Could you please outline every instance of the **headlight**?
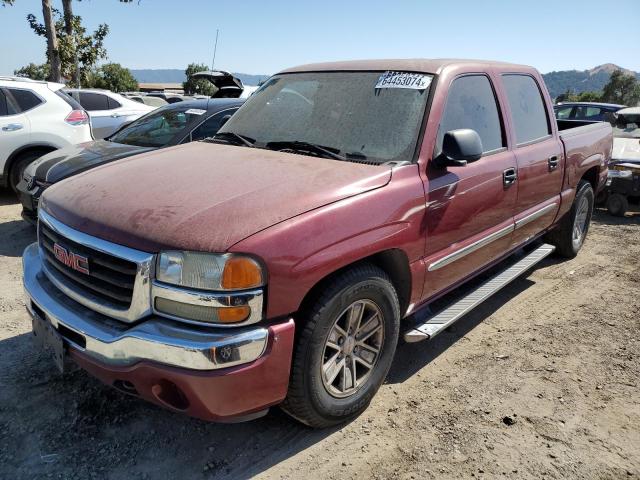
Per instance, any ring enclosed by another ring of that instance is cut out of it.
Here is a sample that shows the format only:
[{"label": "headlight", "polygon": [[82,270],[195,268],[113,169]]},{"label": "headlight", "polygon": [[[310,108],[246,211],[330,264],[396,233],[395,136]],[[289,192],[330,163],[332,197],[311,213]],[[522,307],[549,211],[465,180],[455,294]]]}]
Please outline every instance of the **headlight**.
[{"label": "headlight", "polygon": [[631,178],[633,174],[631,171],[627,170],[609,170],[608,173],[608,177],[611,178]]},{"label": "headlight", "polygon": [[[154,285],[153,292],[155,311],[168,317],[191,322],[224,325],[255,323],[261,319],[263,290],[257,288],[265,285],[265,276],[259,263],[254,259],[245,255],[227,254],[214,254],[184,251],[167,251],[159,253],[156,269],[156,280],[161,283]],[[178,289],[162,285],[169,284],[186,288]]]},{"label": "headlight", "polygon": [[156,274],[156,279],[162,282],[194,289],[211,290],[217,291],[242,290],[264,286],[264,277],[261,266],[253,259],[247,256],[231,254],[214,254],[184,251],[167,251],[159,253]]}]

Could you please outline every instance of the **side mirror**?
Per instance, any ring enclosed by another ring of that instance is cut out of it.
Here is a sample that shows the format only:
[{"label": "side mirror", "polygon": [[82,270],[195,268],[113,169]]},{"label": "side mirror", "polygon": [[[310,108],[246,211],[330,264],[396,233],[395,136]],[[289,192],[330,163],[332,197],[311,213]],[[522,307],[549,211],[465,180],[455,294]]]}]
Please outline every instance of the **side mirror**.
[{"label": "side mirror", "polygon": [[443,138],[442,152],[434,159],[434,163],[439,167],[454,166],[466,166],[468,162],[472,162],[481,158],[483,153],[482,142],[477,132],[471,129],[458,129],[446,132]]}]

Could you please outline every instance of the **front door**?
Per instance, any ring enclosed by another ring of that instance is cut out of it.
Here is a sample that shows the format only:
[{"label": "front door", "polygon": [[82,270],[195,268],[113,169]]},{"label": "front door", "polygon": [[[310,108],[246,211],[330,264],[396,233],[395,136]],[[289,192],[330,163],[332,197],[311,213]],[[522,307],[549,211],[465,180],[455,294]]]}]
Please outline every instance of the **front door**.
[{"label": "front door", "polygon": [[426,225],[426,272],[423,299],[427,300],[437,293],[462,281],[469,275],[501,256],[508,249],[513,229],[513,214],[517,195],[516,184],[512,181],[516,172],[516,161],[513,152],[508,150],[504,124],[494,89],[488,76],[481,74],[460,76],[452,81],[438,130],[435,157],[441,148],[443,136],[447,131],[464,128],[475,129],[482,141],[484,154],[480,159],[465,166],[441,168],[430,162],[427,168],[426,190],[427,198]]}]

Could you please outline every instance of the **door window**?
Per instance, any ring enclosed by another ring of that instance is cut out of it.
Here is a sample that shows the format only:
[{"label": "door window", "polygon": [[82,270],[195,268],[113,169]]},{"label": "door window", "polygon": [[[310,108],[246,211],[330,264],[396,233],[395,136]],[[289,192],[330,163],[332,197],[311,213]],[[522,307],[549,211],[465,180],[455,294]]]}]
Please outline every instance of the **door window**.
[{"label": "door window", "polygon": [[516,142],[518,145],[525,144],[545,137],[551,134],[551,129],[542,95],[540,90],[535,80],[531,76],[516,74],[508,74],[503,76],[504,83],[513,120],[516,136]]},{"label": "door window", "polygon": [[102,94],[91,92],[79,92],[79,102],[85,110],[89,111],[93,111],[108,110],[109,106],[108,97]]},{"label": "door window", "polygon": [[214,136],[222,125],[224,118],[233,114],[237,109],[232,109],[217,113],[198,126],[192,133],[191,137],[192,141],[202,140],[202,139]]},{"label": "door window", "polygon": [[7,116],[8,114],[7,101],[5,94],[1,89],[0,92],[0,116]]},{"label": "door window", "polygon": [[505,146],[500,116],[494,92],[488,77],[481,75],[472,75],[458,78],[452,83],[438,131],[437,146],[438,152],[441,151],[443,138],[446,132],[457,129],[472,129],[476,131],[481,139],[484,153],[490,152],[501,149]]},{"label": "door window", "polygon": [[108,109],[114,109],[119,108],[122,106],[119,102],[114,99],[110,97],[107,97],[108,101]]},{"label": "door window", "polygon": [[567,119],[571,118],[571,113],[574,107],[570,106],[566,106],[564,107],[560,107],[555,110],[555,115],[557,119]]},{"label": "door window", "polygon": [[41,99],[31,91],[22,89],[9,88],[7,89],[9,96],[13,98],[13,102],[17,107],[19,111],[15,113],[24,112],[30,110],[44,102]]}]

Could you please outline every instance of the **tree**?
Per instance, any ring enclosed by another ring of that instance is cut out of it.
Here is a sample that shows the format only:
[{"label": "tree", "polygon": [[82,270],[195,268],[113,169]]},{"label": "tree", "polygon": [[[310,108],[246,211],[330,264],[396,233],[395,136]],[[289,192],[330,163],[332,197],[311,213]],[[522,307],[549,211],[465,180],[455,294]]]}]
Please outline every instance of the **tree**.
[{"label": "tree", "polygon": [[91,82],[93,87],[107,89],[115,92],[130,91],[134,91],[138,90],[138,83],[132,75],[129,69],[123,67],[117,63],[109,63],[103,65],[95,71]]},{"label": "tree", "polygon": [[[108,25],[100,24],[93,34],[88,34],[82,24],[81,16],[71,15],[70,20],[71,34],[68,33],[67,24],[65,19],[58,10],[52,8],[57,55],[60,61],[60,68],[61,75],[59,79],[50,81],[60,81],[62,77],[69,79],[76,77],[76,81],[70,81],[69,85],[77,86],[76,56],[81,84],[86,84],[98,60],[106,58],[107,54],[104,44],[104,40],[109,31]],[[34,14],[28,14],[27,19],[32,30],[39,36],[47,36],[47,26],[38,22]],[[51,73],[55,67],[48,53],[47,58]],[[54,76],[52,72],[49,77],[51,80]]]},{"label": "tree", "polygon": [[590,91],[575,93],[569,89],[564,93],[559,95],[556,99],[556,103],[565,102],[600,102],[602,94],[600,92]]},{"label": "tree", "polygon": [[14,71],[15,76],[24,77],[36,80],[46,80],[49,76],[50,71],[48,63],[37,65],[39,64],[30,63],[26,66],[21,68]]},{"label": "tree", "polygon": [[204,64],[191,63],[186,67],[185,73],[187,80],[183,84],[183,89],[186,94],[200,94],[210,96],[214,95],[216,91],[215,86],[208,81],[200,79],[196,80],[190,79],[191,75],[197,72],[209,70],[208,66]]},{"label": "tree", "polygon": [[42,0],[43,17],[44,19],[43,34],[46,38],[47,42],[47,56],[50,67],[48,80],[54,82],[60,82],[62,77],[61,70],[61,60],[58,45],[57,33],[53,21],[52,6],[51,8],[50,0]]},{"label": "tree", "polygon": [[602,101],[632,106],[634,106],[640,102],[640,84],[636,78],[632,75],[626,74],[620,70],[616,70],[611,75],[608,83],[604,86],[603,90]]}]

